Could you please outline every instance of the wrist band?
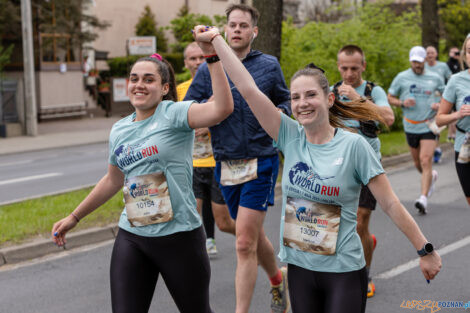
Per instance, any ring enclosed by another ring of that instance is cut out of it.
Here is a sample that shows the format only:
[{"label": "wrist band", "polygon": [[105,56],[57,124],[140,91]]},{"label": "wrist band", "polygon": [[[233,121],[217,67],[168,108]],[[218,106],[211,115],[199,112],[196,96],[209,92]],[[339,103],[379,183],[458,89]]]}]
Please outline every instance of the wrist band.
[{"label": "wrist band", "polygon": [[74,217],[76,219],[77,223],[81,220],[77,217],[77,215],[72,212],[72,213],[69,214]]},{"label": "wrist band", "polygon": [[214,34],[211,38],[209,42],[212,43],[213,40],[218,36],[220,36],[220,33],[216,33],[218,34]]},{"label": "wrist band", "polygon": [[218,55],[216,54],[213,54],[209,55],[204,55],[203,57],[207,59],[208,58],[213,57]]},{"label": "wrist band", "polygon": [[210,64],[220,61],[219,56],[215,54],[216,55],[207,56],[205,57],[206,61],[206,63]]}]

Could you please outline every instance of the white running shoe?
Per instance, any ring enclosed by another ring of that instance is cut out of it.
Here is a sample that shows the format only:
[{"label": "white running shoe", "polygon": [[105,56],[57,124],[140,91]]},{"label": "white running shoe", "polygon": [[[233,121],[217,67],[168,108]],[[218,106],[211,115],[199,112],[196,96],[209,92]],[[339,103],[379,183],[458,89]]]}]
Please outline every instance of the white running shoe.
[{"label": "white running shoe", "polygon": [[438,172],[436,170],[432,170],[432,181],[427,195],[428,199],[433,193],[435,188],[435,184],[438,178]]},{"label": "white running shoe", "polygon": [[206,241],[206,248],[209,258],[215,258],[217,255],[217,250],[215,242],[215,239],[211,238],[207,238]]},{"label": "white running shoe", "polygon": [[424,214],[423,215],[427,213],[427,198],[424,196],[422,196],[415,201],[415,206],[418,210],[420,214]]}]

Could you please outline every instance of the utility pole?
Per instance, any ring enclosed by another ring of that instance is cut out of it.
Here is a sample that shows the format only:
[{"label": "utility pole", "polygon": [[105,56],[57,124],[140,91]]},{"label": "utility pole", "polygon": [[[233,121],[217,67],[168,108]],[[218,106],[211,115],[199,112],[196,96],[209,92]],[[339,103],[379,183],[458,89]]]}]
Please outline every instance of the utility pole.
[{"label": "utility pole", "polygon": [[21,9],[22,31],[23,55],[24,87],[25,97],[25,114],[26,134],[30,136],[37,136],[37,116],[36,97],[35,76],[34,63],[32,21],[31,4],[31,0],[21,0]]}]

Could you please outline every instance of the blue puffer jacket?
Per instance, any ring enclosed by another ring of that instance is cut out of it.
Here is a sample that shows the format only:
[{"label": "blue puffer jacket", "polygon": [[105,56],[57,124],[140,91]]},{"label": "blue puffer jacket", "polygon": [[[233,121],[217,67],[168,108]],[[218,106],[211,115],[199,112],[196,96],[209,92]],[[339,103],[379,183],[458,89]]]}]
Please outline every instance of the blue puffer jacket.
[{"label": "blue puffer jacket", "polygon": [[[217,125],[210,128],[214,157],[216,161],[242,159],[276,155],[278,150],[273,147],[271,138],[260,125],[247,104],[230,79],[229,80],[234,102],[234,112],[226,119]],[[254,79],[259,89],[270,98],[273,103],[287,114],[291,115],[290,100],[290,93],[286,85],[279,63],[275,57],[261,53],[260,51],[252,50],[242,62]],[[212,86],[207,64],[203,63],[199,67],[191,85],[187,92],[184,100],[194,100],[198,102],[205,102],[212,94]]]}]

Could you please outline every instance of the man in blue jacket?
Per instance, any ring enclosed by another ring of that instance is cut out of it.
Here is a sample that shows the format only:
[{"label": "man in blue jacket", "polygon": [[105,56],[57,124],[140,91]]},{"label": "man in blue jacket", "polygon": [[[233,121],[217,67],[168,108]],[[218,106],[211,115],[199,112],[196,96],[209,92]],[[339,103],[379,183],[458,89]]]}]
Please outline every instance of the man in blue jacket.
[{"label": "man in blue jacket", "polygon": [[[216,162],[215,176],[220,186],[231,215],[236,221],[236,234],[237,268],[235,280],[236,290],[236,313],[248,312],[256,280],[258,263],[264,268],[271,282],[272,301],[271,306],[273,312],[288,312],[287,282],[284,270],[277,267],[273,246],[264,233],[263,224],[268,205],[274,205],[274,189],[279,168],[278,151],[272,146],[272,140],[262,128],[246,103],[229,79],[234,102],[234,112],[225,120],[219,124],[210,128],[213,151]],[[243,63],[265,95],[269,97],[283,113],[290,115],[290,94],[285,82],[279,63],[275,57],[251,49],[251,44],[258,34],[257,22],[259,14],[255,8],[242,4],[229,5],[226,11],[227,21],[225,36],[230,46]],[[203,62],[200,66],[186,95],[184,100],[206,101],[212,95],[211,82],[207,64]],[[208,62],[214,62],[212,57]]]}]

